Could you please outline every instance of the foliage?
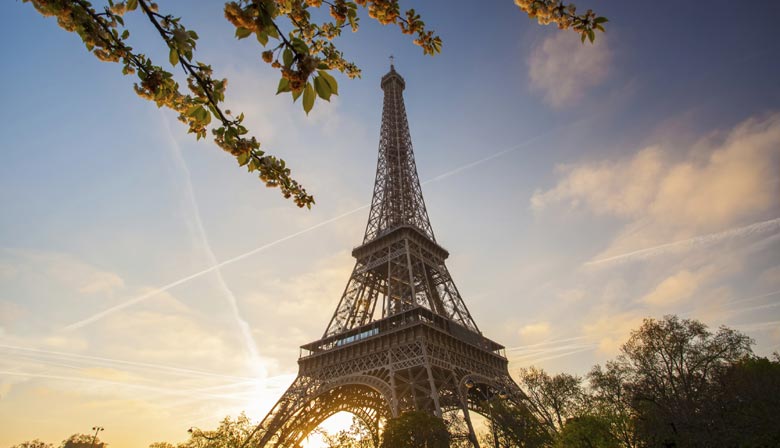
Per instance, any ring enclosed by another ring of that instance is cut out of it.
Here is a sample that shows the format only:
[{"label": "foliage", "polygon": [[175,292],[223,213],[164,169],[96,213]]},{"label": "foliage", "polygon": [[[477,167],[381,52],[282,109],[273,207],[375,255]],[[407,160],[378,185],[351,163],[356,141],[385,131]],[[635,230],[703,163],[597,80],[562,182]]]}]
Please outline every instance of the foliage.
[{"label": "foliage", "polygon": [[599,17],[591,10],[587,10],[585,14],[578,15],[574,4],[565,4],[559,0],[515,0],[515,4],[522,10],[526,12],[530,18],[536,18],[539,23],[543,25],[554,23],[558,25],[559,29],[572,29],[580,34],[582,43],[586,38],[592,43],[595,38],[595,30],[605,32],[603,24],[609,21],[604,17]]},{"label": "foliage", "polygon": [[40,439],[34,439],[36,440],[22,442],[22,443],[13,446],[10,448],[53,448],[53,445],[39,440]]},{"label": "foliage", "polygon": [[417,448],[421,447],[432,448],[448,448],[450,437],[445,424],[440,418],[422,411],[409,411],[396,418],[389,419],[385,426],[381,444],[381,448]]},{"label": "foliage", "polygon": [[663,320],[646,319],[641,327],[632,333],[630,338],[623,346],[616,362],[628,372],[627,387],[631,394],[631,406],[637,414],[637,431],[641,433],[641,438],[653,444],[674,443],[678,445],[692,446],[711,439],[712,424],[704,411],[707,404],[717,395],[717,379],[728,367],[750,356],[752,339],[734,330],[722,327],[713,335],[702,322],[667,315]]},{"label": "foliage", "polygon": [[489,431],[482,437],[482,445],[491,446],[529,448],[548,447],[552,442],[549,429],[535,413],[526,405],[499,398],[494,398],[481,404],[483,410],[482,414],[488,417],[490,422]]},{"label": "foliage", "polygon": [[754,447],[765,446],[780,446],[780,425],[776,424],[780,410],[780,360],[771,361],[765,358],[752,358],[743,360],[728,367],[719,377],[717,397],[709,402],[708,414],[715,423],[713,438],[720,441],[721,445]]},{"label": "foliage", "polygon": [[577,416],[585,405],[585,397],[582,385],[582,378],[564,373],[551,376],[543,370],[532,367],[525,369],[521,369],[519,373],[519,384],[525,393],[530,407],[541,420],[550,434],[553,435],[560,431],[567,419]]},{"label": "foliage", "polygon": [[594,366],[587,376],[589,387],[588,392],[589,412],[600,417],[609,423],[611,432],[614,438],[620,441],[621,446],[632,448],[639,446],[639,442],[636,430],[634,414],[630,406],[631,397],[627,382],[631,371],[626,367],[614,361],[608,361],[603,369],[600,365]]},{"label": "foliage", "polygon": [[576,417],[569,419],[562,428],[556,439],[554,446],[556,448],[620,448],[620,443],[612,434],[609,421],[601,417],[590,415],[583,415],[585,416]]},{"label": "foliage", "polygon": [[464,418],[462,416],[460,409],[455,408],[443,413],[443,421],[450,436],[449,448],[472,448],[473,446],[469,436],[469,430]]},{"label": "foliage", "polygon": [[156,442],[150,445],[149,448],[237,448],[247,446],[251,446],[251,442],[256,440],[257,433],[256,431],[257,425],[250,420],[243,412],[239,416],[234,419],[226,417],[221,421],[217,429],[206,431],[196,428],[190,428],[189,432],[190,438],[185,442],[177,445],[173,445],[167,442]]},{"label": "foliage", "polygon": [[89,434],[78,433],[72,435],[61,443],[61,448],[103,448],[109,445],[101,441],[100,438]]},{"label": "foliage", "polygon": [[[78,34],[89,51],[102,61],[122,63],[122,74],[138,76],[134,88],[139,96],[178,113],[178,118],[197,139],[205,138],[213,118],[219,123],[211,129],[216,144],[236,158],[238,164],[257,174],[268,187],[279,188],[285,198],[291,198],[300,207],[311,207],[315,199],[294,179],[284,161],[260,149],[260,143],[243,125],[243,113],[235,115],[220,105],[225,99],[227,79],[215,78],[211,65],[194,59],[199,34],[185,27],[180,18],[168,13],[159,12],[158,5],[151,0],[109,0],[100,8],[85,0],[22,0],[31,3],[42,16],[55,16],[60,27]],[[261,59],[282,73],[276,94],[290,93],[294,102],[302,96],[302,105],[307,115],[318,97],[329,102],[331,95],[338,95],[338,84],[330,71],[337,70],[352,78],[360,76],[359,67],[346,60],[333,42],[347,28],[357,32],[359,26],[358,7],[366,9],[369,17],[384,25],[396,24],[404,34],[413,35],[415,44],[421,47],[425,54],[433,55],[441,51],[442,40],[428,29],[413,8],[402,12],[398,0],[238,0],[225,3],[224,16],[236,28],[235,35],[239,40],[253,36],[263,48]],[[541,23],[558,23],[561,28],[570,28],[593,41],[595,28],[602,31],[605,18],[595,16],[591,11],[578,17],[574,5],[565,5],[557,0],[516,0],[517,5]],[[190,94],[183,93],[172,73],[129,45],[130,30],[125,26],[124,15],[136,11],[149,20],[167,48],[169,65],[182,67]],[[313,19],[312,10],[328,7],[331,20],[320,23]]]},{"label": "foliage", "polygon": [[[780,446],[780,432],[777,428],[776,417],[780,412],[780,359],[754,358],[751,350],[752,340],[742,333],[723,327],[714,332],[698,321],[667,316],[660,320],[646,319],[623,346],[617,359],[594,367],[587,376],[587,384],[583,385],[579,378],[568,375],[550,375],[540,369],[529,368],[521,371],[520,384],[527,396],[528,407],[548,438],[536,438],[534,445],[528,445],[529,435],[518,432],[519,422],[525,422],[527,428],[533,428],[533,420],[523,415],[524,409],[498,401],[492,405],[500,446],[645,447],[668,446],[735,447]],[[486,440],[493,441],[488,433]]]}]

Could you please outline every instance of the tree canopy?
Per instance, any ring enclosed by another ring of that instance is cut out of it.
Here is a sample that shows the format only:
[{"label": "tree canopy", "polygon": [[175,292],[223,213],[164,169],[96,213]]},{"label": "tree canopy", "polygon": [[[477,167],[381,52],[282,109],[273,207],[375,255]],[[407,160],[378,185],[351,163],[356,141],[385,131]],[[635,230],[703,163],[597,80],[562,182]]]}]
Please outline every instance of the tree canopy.
[{"label": "tree canopy", "polygon": [[[58,25],[67,31],[77,33],[89,51],[102,61],[120,63],[123,75],[136,75],[135,91],[140,97],[178,113],[178,118],[197,139],[206,138],[209,125],[216,145],[235,157],[239,165],[254,173],[269,187],[278,188],[284,197],[292,199],[299,207],[311,207],[315,200],[293,176],[285,161],[261,149],[260,141],[243,125],[245,116],[223,107],[228,79],[216,77],[212,66],[197,59],[195,53],[200,35],[194,30],[188,29],[177,15],[159,9],[158,4],[150,0],[107,0],[99,6],[85,0],[22,0],[32,4],[41,15],[56,17]],[[301,97],[304,111],[308,114],[318,97],[329,102],[332,95],[338,95],[338,84],[332,72],[337,70],[350,78],[360,77],[360,70],[356,64],[347,60],[334,42],[345,29],[359,31],[359,9],[365,9],[369,17],[384,25],[396,25],[402,33],[413,36],[413,43],[429,56],[441,52],[442,41],[413,9],[402,10],[398,0],[239,0],[225,2],[224,16],[235,28],[235,36],[239,39],[254,37],[261,47],[261,58],[282,74],[276,94],[289,93],[294,101]],[[558,0],[515,0],[516,5],[541,24],[557,24],[559,28],[573,30],[592,42],[596,31],[604,31],[603,26],[607,19],[592,12],[578,13],[575,5]],[[180,67],[186,78],[188,94],[180,86],[171,71],[130,45],[131,30],[125,25],[124,16],[129,13],[137,13],[148,19],[168,50],[170,67]],[[313,12],[327,8],[330,18],[321,22]]]}]

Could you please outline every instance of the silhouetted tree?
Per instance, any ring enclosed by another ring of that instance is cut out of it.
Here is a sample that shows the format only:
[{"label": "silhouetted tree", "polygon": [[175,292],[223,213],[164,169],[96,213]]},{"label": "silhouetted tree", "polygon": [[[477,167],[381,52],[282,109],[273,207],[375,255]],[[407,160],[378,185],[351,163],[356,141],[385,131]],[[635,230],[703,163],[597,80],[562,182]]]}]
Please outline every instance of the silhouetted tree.
[{"label": "silhouetted tree", "polygon": [[591,415],[586,415],[569,419],[564,425],[557,436],[554,445],[555,448],[621,448],[621,443],[612,433],[609,421],[602,417]]},{"label": "silhouetted tree", "polygon": [[644,441],[654,446],[694,446],[717,442],[712,440],[713,423],[704,412],[709,402],[717,396],[717,379],[728,367],[749,357],[752,353],[751,349],[752,339],[734,330],[724,327],[712,334],[702,322],[667,315],[661,320],[645,319],[643,325],[632,333],[629,339],[623,346],[616,362],[630,373],[627,379],[627,389],[631,391],[632,406],[637,413],[637,429]]},{"label": "silhouetted tree", "polygon": [[586,397],[582,385],[582,381],[580,377],[564,373],[550,376],[545,370],[533,367],[519,370],[519,385],[524,392],[528,403],[531,409],[544,425],[551,438],[561,430],[567,420],[581,415],[586,407]]},{"label": "silhouetted tree", "polygon": [[385,426],[381,444],[381,448],[448,448],[450,437],[445,424],[440,418],[422,411],[409,411],[396,418],[389,419]]},{"label": "silhouetted tree", "polygon": [[53,448],[53,445],[39,440],[40,439],[34,439],[36,440],[22,442],[22,443],[13,446],[10,448]]},{"label": "silhouetted tree", "polygon": [[96,438],[95,435],[79,433],[72,435],[61,443],[61,448],[105,448],[108,444],[101,441],[99,437]]}]

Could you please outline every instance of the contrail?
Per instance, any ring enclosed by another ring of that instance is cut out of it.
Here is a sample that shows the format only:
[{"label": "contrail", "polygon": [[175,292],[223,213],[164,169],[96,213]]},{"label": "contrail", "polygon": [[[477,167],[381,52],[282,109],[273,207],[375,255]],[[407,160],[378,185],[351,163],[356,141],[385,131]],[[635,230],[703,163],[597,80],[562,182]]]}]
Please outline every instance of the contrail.
[{"label": "contrail", "polygon": [[527,345],[511,347],[505,349],[508,351],[524,351],[528,349],[539,347],[547,346],[553,344],[557,344],[563,342],[568,342],[585,339],[587,336],[580,336],[576,337],[572,337],[561,339],[553,340],[549,340],[537,343]]},{"label": "contrail", "polygon": [[[107,380],[96,378],[68,376],[46,374],[14,371],[0,371],[0,375],[26,377],[81,382],[85,382],[91,384],[102,384],[144,390],[158,393],[166,395],[177,395],[193,397],[193,390],[181,390],[129,383]],[[196,395],[204,399],[210,399],[245,400],[246,396],[241,396],[218,394],[201,393]]]},{"label": "contrail", "polygon": [[541,348],[530,351],[523,353],[514,355],[511,359],[521,359],[533,357],[545,353],[550,353],[567,351],[572,350],[576,350],[595,347],[598,344],[589,343],[587,344],[567,344],[559,347]]},{"label": "contrail", "polygon": [[583,266],[593,266],[607,263],[624,262],[646,259],[674,251],[712,245],[722,241],[738,237],[743,237],[775,231],[780,228],[780,218],[775,218],[770,220],[764,221],[741,227],[734,228],[721,232],[697,236],[687,239],[630,252],[606,258],[586,262]]},{"label": "contrail", "polygon": [[[191,179],[191,173],[182,155],[181,150],[170,129],[167,119],[162,118],[169,136],[171,152],[178,169],[184,174],[184,184],[187,200],[190,207],[197,237],[201,241],[210,265],[217,265],[218,261],[214,253],[202,222],[201,215],[194,191]],[[223,277],[221,269],[217,268],[214,272],[218,287],[222,292],[228,303],[229,307],[251,359],[253,368],[257,368],[261,365],[259,351],[252,335],[250,325],[241,315],[235,295]]]},{"label": "contrail", "polygon": [[[780,290],[770,292],[745,298],[727,301],[722,303],[717,303],[709,306],[713,306],[717,309],[726,307],[727,308],[733,305],[742,303],[755,301],[764,298],[780,294]],[[725,311],[736,312],[740,312],[766,308],[779,305],[780,303],[776,302],[768,305],[762,305],[750,307],[740,307],[728,309]],[[698,310],[695,309],[691,309],[679,314],[683,316],[689,315]]]},{"label": "contrail", "polygon": [[271,242],[239,255],[228,259],[158,288],[157,288],[113,307],[108,308],[94,315],[70,325],[64,328],[70,330],[80,328],[101,319],[106,316],[152,297],[196,278],[200,277],[224,266],[231,264],[275,246],[301,235],[305,234],[331,223],[352,215],[370,206],[366,204],[342,214],[326,220],[314,225],[279,239]]},{"label": "contrail", "polygon": [[[143,301],[168,290],[219,269],[226,265],[231,264],[292,239],[349,216],[368,208],[371,204],[366,204],[284,237],[261,246],[239,255],[214,264],[209,267],[157,288],[97,313],[89,317],[64,327],[67,331],[80,328],[97,321],[109,315]],[[582,119],[565,126],[542,133],[508,149],[503,150],[441,174],[422,182],[423,185],[438,181],[520,149],[546,136],[578,124]]]},{"label": "contrail", "polygon": [[[523,364],[528,365],[532,365],[544,361],[560,358],[583,352],[590,351],[596,348],[599,344],[592,344],[592,345],[560,354],[534,359],[527,361],[523,361]],[[516,362],[516,359],[511,360]]]},{"label": "contrail", "polygon": [[130,366],[156,370],[170,373],[188,375],[186,376],[207,377],[239,381],[256,382],[256,378],[243,377],[219,374],[211,372],[197,370],[142,362],[138,362],[118,359],[64,352],[45,350],[28,347],[0,344],[0,349],[4,349],[38,354],[74,360],[80,360],[93,361],[104,364],[109,364]]}]

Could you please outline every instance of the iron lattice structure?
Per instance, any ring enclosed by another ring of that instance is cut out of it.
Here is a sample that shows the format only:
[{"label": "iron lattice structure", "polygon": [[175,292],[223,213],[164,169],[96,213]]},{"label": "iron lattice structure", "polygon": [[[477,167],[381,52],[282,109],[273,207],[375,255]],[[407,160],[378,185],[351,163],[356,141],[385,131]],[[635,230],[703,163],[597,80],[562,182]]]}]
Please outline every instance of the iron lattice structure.
[{"label": "iron lattice structure", "polygon": [[478,447],[469,411],[481,411],[490,391],[505,391],[509,399],[519,404],[523,394],[509,375],[503,346],[483,336],[472,318],[445,265],[448,252],[436,242],[421,191],[403,99],[404,80],[392,66],[381,82],[384,99],[376,179],[368,222],[362,244],[352,251],[356,263],[338,306],[321,339],[302,346],[298,376],[258,427],[252,445],[260,447],[298,447],[309,433],[327,418],[339,411],[350,411],[369,426],[378,441],[383,421],[408,410],[425,410],[440,417],[450,411],[461,413],[467,425],[469,440]]}]

